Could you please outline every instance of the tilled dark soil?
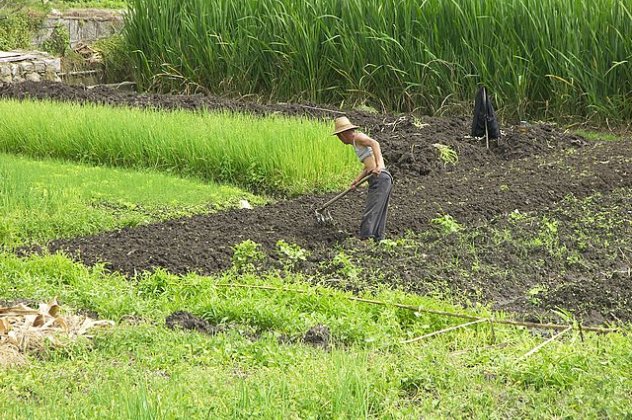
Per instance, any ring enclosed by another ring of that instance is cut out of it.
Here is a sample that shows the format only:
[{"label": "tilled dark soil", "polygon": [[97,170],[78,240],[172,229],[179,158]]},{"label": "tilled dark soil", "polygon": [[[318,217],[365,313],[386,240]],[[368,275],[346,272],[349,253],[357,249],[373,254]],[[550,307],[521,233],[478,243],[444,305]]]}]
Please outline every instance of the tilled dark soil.
[{"label": "tilled dark soil", "polygon": [[[447,213],[465,227],[485,226],[512,212],[544,212],[557,208],[566,196],[571,195],[581,199],[598,193],[607,196],[613,191],[632,187],[632,141],[610,142],[590,142],[550,125],[539,124],[504,128],[501,140],[491,140],[488,150],[484,140],[468,138],[470,117],[442,118],[382,115],[351,111],[345,114],[381,143],[387,166],[396,179],[387,227],[389,239],[396,239],[411,232],[418,234],[433,229],[431,220]],[[278,240],[297,244],[311,252],[309,265],[313,270],[339,246],[360,249],[366,245],[347,240],[353,237],[359,224],[365,194],[361,189],[331,206],[335,225],[319,225],[312,209],[333,195],[306,196],[252,209],[233,210],[217,214],[197,216],[86,237],[54,241],[48,245],[51,252],[63,250],[87,264],[104,262],[109,269],[131,275],[160,267],[174,273],[195,272],[209,274],[230,268],[234,245],[249,239],[261,244],[269,254],[274,254]],[[341,114],[313,105],[280,104],[265,105],[201,96],[140,95],[101,88],[89,90],[57,84],[25,84],[0,86],[0,97],[40,98],[166,109],[229,109],[262,115],[275,112],[330,119]],[[593,278],[593,271],[571,270],[571,275],[588,277],[555,290],[555,294],[538,295],[540,309],[563,308],[576,311],[590,322],[632,320],[632,309],[625,303],[632,303],[631,278],[624,270],[630,267],[630,249],[624,246],[618,256],[611,256],[604,264],[604,269],[622,272],[620,280],[609,282]],[[558,273],[539,273],[534,277],[527,264],[514,264],[517,271],[511,277],[517,284],[504,284],[494,279],[479,278],[475,287],[454,277],[441,279],[454,294],[462,293],[470,300],[495,303],[497,307],[532,313],[536,309],[522,297],[545,277],[559,279]],[[366,273],[375,272],[377,264],[403,268],[401,272],[377,268],[383,282],[410,290],[423,292],[433,289],[425,286],[429,279],[441,277],[441,273],[429,272],[427,260],[445,258],[444,252],[420,258],[394,253],[367,260]],[[488,257],[490,263],[511,271],[511,261],[521,257],[508,248]],[[454,165],[441,162],[436,144],[448,145],[458,153],[459,161]],[[626,223],[621,229],[622,235],[630,234],[629,200],[623,201]],[[344,147],[332,136],[332,147]],[[363,261],[360,255],[355,262],[362,268]],[[581,284],[586,284],[585,290],[577,290]]]}]

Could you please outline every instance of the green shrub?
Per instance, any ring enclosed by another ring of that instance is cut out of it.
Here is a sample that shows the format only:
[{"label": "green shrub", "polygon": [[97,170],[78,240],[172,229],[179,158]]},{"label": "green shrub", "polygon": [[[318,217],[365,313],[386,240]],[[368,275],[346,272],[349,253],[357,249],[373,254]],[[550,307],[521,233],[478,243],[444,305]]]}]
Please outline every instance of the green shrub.
[{"label": "green shrub", "polygon": [[58,23],[54,28],[49,38],[43,42],[42,47],[44,50],[58,56],[64,56],[69,48],[70,44],[70,36],[68,28],[64,25]]},{"label": "green shrub", "polygon": [[235,268],[239,270],[246,270],[253,269],[256,263],[260,262],[265,258],[265,254],[261,250],[261,245],[251,240],[246,240],[232,247],[234,252],[232,261]]},{"label": "green shrub", "polygon": [[22,12],[8,11],[4,11],[0,8],[0,50],[10,50],[26,48],[31,44],[31,36],[33,29],[33,24],[26,13]]}]

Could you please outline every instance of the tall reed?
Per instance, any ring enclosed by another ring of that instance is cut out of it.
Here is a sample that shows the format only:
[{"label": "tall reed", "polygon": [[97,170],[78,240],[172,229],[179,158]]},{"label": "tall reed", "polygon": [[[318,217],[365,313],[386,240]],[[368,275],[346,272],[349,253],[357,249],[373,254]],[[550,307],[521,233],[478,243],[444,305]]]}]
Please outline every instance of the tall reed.
[{"label": "tall reed", "polygon": [[487,83],[503,113],[518,118],[574,115],[624,120],[632,116],[632,5],[622,0],[573,0],[424,0],[317,0],[306,2],[287,0],[216,0],[212,2],[204,0],[130,0],[132,10],[126,26],[126,38],[136,53],[142,86],[171,91],[198,89],[241,95],[255,94],[268,98],[287,100],[306,100],[333,104],[366,102],[391,110],[419,110],[426,113],[448,112],[458,104],[473,97],[477,84]]}]

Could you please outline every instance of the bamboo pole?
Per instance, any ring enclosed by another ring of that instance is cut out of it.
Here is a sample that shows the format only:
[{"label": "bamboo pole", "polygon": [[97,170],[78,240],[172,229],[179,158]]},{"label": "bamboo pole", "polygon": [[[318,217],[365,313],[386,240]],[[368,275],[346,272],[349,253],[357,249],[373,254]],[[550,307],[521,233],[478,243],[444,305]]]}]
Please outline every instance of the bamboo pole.
[{"label": "bamboo pole", "polygon": [[478,319],[480,320],[471,321],[466,323],[451,327],[440,330],[407,340],[401,341],[400,344],[406,344],[419,341],[428,338],[442,334],[469,326],[489,321],[488,319]]},{"label": "bamboo pole", "polygon": [[534,354],[544,347],[545,346],[559,338],[563,335],[572,330],[572,329],[571,325],[569,327],[557,334],[540,344],[528,352],[518,359],[519,360],[523,360]]},{"label": "bamboo pole", "polygon": [[[383,306],[393,306],[402,309],[431,314],[466,319],[474,321],[482,320],[499,324],[542,329],[564,330],[568,328],[574,329],[574,326],[566,324],[544,323],[521,321],[506,319],[489,319],[466,314],[427,309],[419,306],[401,304],[369,299],[360,298],[355,296],[345,296],[349,300]],[[216,287],[228,287],[257,289],[298,293],[307,293],[307,290],[283,288],[265,285],[252,285],[233,283],[219,283],[214,285]],[[589,331],[599,333],[611,333],[620,331],[620,328],[607,328],[584,326],[580,326],[582,331]]]}]

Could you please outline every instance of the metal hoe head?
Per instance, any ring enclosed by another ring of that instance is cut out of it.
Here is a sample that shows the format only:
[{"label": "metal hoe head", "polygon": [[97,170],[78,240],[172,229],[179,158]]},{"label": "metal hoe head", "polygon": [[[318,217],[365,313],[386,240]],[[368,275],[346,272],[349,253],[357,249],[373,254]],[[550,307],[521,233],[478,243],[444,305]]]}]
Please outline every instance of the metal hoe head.
[{"label": "metal hoe head", "polygon": [[[356,188],[354,186],[340,193],[323,205],[315,210],[316,219],[318,223],[324,224],[329,223],[333,223],[333,218],[328,210],[326,210],[330,205],[334,203]],[[359,181],[358,181],[356,185],[360,185],[367,180],[373,175],[369,174],[363,178]]]},{"label": "metal hoe head", "polygon": [[315,214],[317,222],[320,224],[329,224],[333,223],[333,218],[329,210],[324,210],[318,211],[320,210],[315,210]]}]

